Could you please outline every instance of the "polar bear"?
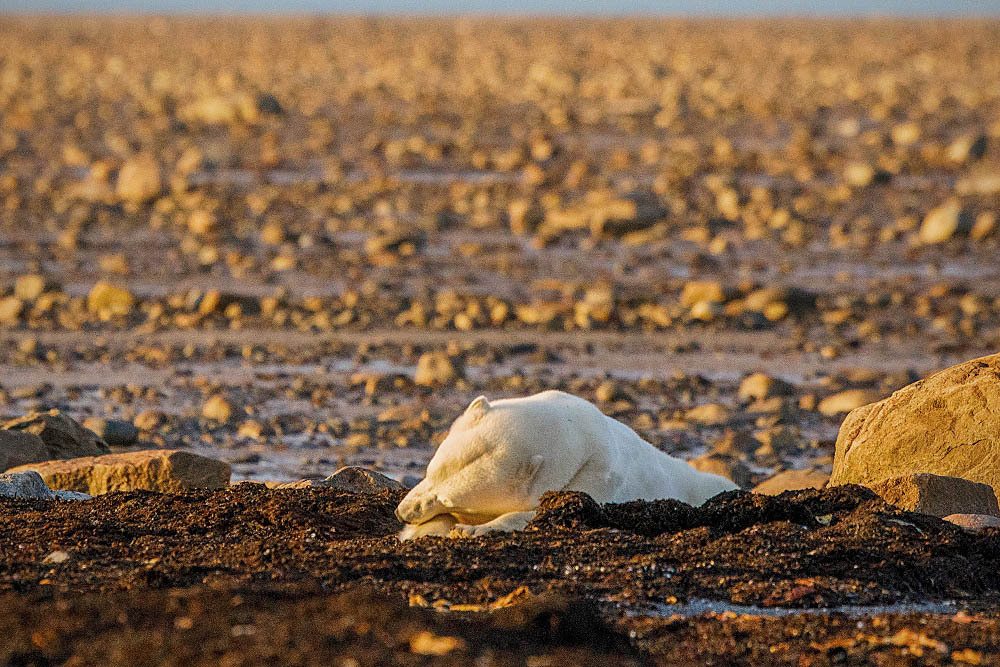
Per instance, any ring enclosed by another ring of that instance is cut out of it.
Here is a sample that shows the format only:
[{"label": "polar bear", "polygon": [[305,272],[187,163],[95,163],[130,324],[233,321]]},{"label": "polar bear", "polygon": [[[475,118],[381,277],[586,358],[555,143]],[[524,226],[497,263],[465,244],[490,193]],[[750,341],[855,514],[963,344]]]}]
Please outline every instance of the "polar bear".
[{"label": "polar bear", "polygon": [[722,476],[698,471],[685,462],[661,452],[626,425],[606,415],[588,401],[554,389],[526,397],[489,401],[483,395],[475,399],[455,422],[428,465],[425,478],[406,495],[396,509],[396,517],[406,525],[398,538],[405,540],[425,535],[478,535],[493,531],[522,530],[535,514],[542,494],[550,490],[584,491],[600,503],[671,498],[696,506],[716,495],[739,487]]}]

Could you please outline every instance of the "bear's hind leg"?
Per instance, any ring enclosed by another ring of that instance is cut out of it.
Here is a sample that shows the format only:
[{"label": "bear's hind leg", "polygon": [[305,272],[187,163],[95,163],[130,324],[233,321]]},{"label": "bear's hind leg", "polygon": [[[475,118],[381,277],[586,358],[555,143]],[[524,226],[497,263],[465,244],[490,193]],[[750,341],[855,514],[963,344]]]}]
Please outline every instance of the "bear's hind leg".
[{"label": "bear's hind leg", "polygon": [[528,511],[517,511],[504,514],[486,523],[480,524],[457,524],[448,535],[455,537],[471,537],[483,535],[492,532],[512,532],[524,529],[529,522],[537,515],[535,510]]}]

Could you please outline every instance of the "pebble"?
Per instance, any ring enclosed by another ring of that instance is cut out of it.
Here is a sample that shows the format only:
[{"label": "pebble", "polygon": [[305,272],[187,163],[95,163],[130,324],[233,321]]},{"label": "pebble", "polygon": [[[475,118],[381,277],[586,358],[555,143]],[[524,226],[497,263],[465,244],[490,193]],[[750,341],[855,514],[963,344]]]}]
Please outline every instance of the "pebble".
[{"label": "pebble", "polygon": [[951,200],[932,210],[925,217],[919,231],[919,238],[922,243],[927,245],[941,243],[948,240],[959,230],[962,211],[960,204],[955,200]]},{"label": "pebble", "polygon": [[834,416],[852,411],[857,408],[879,400],[884,396],[880,392],[862,389],[850,389],[829,396],[820,401],[817,407],[818,411],[827,416]]},{"label": "pebble", "polygon": [[729,411],[725,406],[715,403],[710,403],[689,409],[685,414],[685,418],[687,421],[705,425],[719,425],[727,422],[729,418]]},{"label": "pebble", "polygon": [[737,396],[740,401],[746,402],[780,396],[788,396],[794,394],[794,387],[786,382],[759,372],[750,375],[743,379],[737,391]]},{"label": "pebble", "polygon": [[459,366],[455,364],[449,356],[442,352],[428,352],[419,357],[413,381],[418,385],[425,386],[441,386],[453,383],[462,376]]},{"label": "pebble", "polygon": [[69,552],[62,550],[57,550],[50,553],[42,560],[42,564],[49,565],[55,565],[64,563],[70,559],[70,555]]},{"label": "pebble", "polygon": [[14,295],[18,298],[24,301],[30,301],[35,299],[42,294],[45,288],[45,281],[42,276],[35,274],[27,274],[18,277],[15,282],[14,291]]},{"label": "pebble", "polygon": [[126,315],[131,311],[136,298],[127,290],[103,281],[99,281],[93,287],[87,296],[87,306],[88,310],[99,315],[103,319],[109,319],[114,316]]},{"label": "pebble", "polygon": [[119,170],[115,193],[121,199],[137,204],[142,204],[158,196],[162,189],[162,181],[159,165],[152,155],[144,153],[131,157]]},{"label": "pebble", "polygon": [[202,406],[202,417],[222,423],[228,422],[233,413],[232,408],[227,400],[221,395],[217,394],[210,397]]}]

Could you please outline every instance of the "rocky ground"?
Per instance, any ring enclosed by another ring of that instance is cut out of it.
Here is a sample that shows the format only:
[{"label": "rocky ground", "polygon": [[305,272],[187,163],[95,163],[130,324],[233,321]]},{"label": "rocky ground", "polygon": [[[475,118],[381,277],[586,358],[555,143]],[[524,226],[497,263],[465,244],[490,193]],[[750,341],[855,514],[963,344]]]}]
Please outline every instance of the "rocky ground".
[{"label": "rocky ground", "polygon": [[1000,621],[993,613],[1000,589],[995,563],[1000,531],[971,533],[932,517],[895,509],[861,486],[796,492],[778,498],[733,491],[697,509],[672,501],[599,506],[582,494],[551,494],[526,532],[467,539],[429,538],[400,544],[393,509],[403,493],[349,494],[327,489],[271,489],[245,483],[225,490],[182,494],[114,493],[83,502],[0,500],[0,537],[9,548],[0,553],[0,588],[7,613],[2,619],[8,664],[125,664],[139,654],[150,663],[258,664],[261,659],[317,665],[361,662],[468,664],[474,655],[488,664],[602,663],[610,652],[640,663],[767,661],[820,663],[922,657],[933,662],[995,660]]},{"label": "rocky ground", "polygon": [[[321,479],[343,464],[360,464],[412,482],[462,407],[479,394],[501,398],[557,387],[588,398],[662,449],[729,475],[747,489],[784,468],[829,471],[843,414],[936,370],[996,349],[1000,334],[997,214],[1000,198],[1000,26],[997,22],[614,21],[64,19],[3,17],[0,31],[0,418],[54,407],[99,429],[115,451],[164,446],[231,462],[234,480]],[[133,664],[140,647],[155,662],[280,662],[298,650],[302,662],[467,661],[472,653],[515,662],[596,661],[609,650],[660,661],[825,661],[989,660],[996,631],[989,531],[975,538],[939,522],[895,514],[849,495],[750,508],[731,498],[734,523],[672,507],[633,508],[626,513],[564,512],[521,536],[398,546],[389,497],[361,500],[318,489],[275,491],[240,487],[211,494],[106,496],[78,504],[3,501],[0,584],[6,591],[9,663]],[[719,611],[680,618],[638,607],[672,597],[772,609],[958,600],[968,614],[738,616]],[[411,592],[419,603],[486,604],[522,586],[569,596],[535,617],[505,621],[514,633],[470,612],[433,613],[404,606]],[[351,581],[385,600],[365,606],[337,595]],[[43,567],[46,555],[65,550],[71,559]],[[322,618],[332,634],[316,635],[310,617]]]}]

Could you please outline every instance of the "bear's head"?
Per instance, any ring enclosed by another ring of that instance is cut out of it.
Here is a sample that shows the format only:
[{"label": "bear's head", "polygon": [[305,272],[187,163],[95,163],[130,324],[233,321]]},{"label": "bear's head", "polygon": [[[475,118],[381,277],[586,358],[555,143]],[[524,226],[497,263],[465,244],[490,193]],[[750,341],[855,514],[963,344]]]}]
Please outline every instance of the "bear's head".
[{"label": "bear's head", "polygon": [[425,478],[410,491],[396,509],[396,516],[405,523],[422,523],[442,514],[452,514],[460,523],[479,524],[508,512],[533,509],[535,503],[529,493],[531,485],[544,459],[540,455],[525,457],[512,439],[520,437],[507,410],[494,408],[483,395],[473,401],[455,421],[428,465]]}]

